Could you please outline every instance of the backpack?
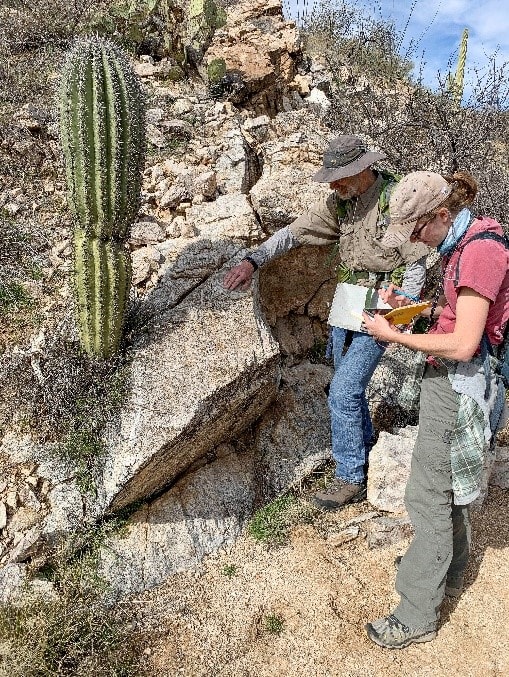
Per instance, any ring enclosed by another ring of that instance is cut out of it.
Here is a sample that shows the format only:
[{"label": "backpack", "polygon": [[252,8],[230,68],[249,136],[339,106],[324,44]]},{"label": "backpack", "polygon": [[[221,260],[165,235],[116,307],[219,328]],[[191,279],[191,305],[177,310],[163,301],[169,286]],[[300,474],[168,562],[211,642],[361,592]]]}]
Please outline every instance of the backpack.
[{"label": "backpack", "polygon": [[[497,372],[500,376],[506,389],[509,388],[509,320],[504,330],[503,341],[496,347],[490,345],[486,331],[483,334],[481,345],[481,354],[488,352],[490,354],[496,357],[498,360]],[[508,238],[489,231],[486,231],[477,233],[460,245],[460,254],[466,245],[472,241],[489,239],[497,241],[509,251],[509,242]],[[454,284],[457,285],[459,281],[459,271],[460,257],[456,266]]]}]

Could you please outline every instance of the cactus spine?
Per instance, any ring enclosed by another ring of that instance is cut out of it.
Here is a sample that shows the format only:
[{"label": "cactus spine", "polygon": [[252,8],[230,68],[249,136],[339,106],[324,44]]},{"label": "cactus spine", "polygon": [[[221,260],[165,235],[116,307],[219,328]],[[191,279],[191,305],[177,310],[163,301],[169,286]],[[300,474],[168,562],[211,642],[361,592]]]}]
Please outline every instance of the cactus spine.
[{"label": "cactus spine", "polygon": [[139,208],[145,145],[144,122],[144,103],[141,88],[127,60],[116,46],[103,39],[92,37],[78,41],[66,60],[59,97],[61,139],[64,153],[69,200],[74,222],[74,271],[78,321],[82,346],[89,355],[105,358],[110,357],[120,345],[131,279],[131,264],[126,242]]}]

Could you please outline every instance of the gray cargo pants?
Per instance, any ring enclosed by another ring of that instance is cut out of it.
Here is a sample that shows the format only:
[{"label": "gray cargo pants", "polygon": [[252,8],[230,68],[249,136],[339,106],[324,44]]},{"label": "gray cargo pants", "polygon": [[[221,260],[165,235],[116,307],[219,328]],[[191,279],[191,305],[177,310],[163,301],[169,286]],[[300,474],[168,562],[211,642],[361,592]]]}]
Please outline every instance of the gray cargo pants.
[{"label": "gray cargo pants", "polygon": [[399,566],[396,581],[396,589],[402,599],[393,613],[402,623],[412,628],[435,629],[439,615],[439,608],[444,596],[445,584],[460,588],[469,553],[470,539],[470,526],[468,506],[456,506],[453,502],[450,451],[450,444],[457,417],[459,395],[452,390],[445,367],[436,368],[427,364],[422,382],[419,425],[419,431],[412,457],[410,477],[405,491],[405,504],[415,531],[414,537]]}]

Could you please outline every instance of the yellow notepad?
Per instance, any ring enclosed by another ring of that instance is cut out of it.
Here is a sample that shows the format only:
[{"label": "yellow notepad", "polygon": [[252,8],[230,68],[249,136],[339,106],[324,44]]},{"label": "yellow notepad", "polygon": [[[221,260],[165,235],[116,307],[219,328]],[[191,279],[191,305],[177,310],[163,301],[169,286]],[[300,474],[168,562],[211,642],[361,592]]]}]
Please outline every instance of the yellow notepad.
[{"label": "yellow notepad", "polygon": [[383,309],[365,309],[367,312],[372,314],[377,313],[383,314],[386,319],[391,320],[393,324],[399,325],[403,324],[407,324],[424,310],[432,305],[428,302],[420,302],[389,310]]}]

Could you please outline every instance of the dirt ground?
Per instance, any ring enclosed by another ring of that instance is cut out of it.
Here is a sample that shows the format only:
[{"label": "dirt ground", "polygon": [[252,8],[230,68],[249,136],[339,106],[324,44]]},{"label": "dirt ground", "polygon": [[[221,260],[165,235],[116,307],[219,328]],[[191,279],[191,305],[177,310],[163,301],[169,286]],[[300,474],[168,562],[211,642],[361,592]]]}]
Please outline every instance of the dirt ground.
[{"label": "dirt ground", "polygon": [[133,621],[146,639],[145,652],[147,666],[153,676],[219,677],[290,676],[371,677],[386,676],[439,677],[457,674],[463,677],[509,676],[509,510],[508,491],[492,488],[481,512],[473,513],[473,547],[464,593],[458,601],[444,600],[438,637],[433,642],[413,645],[403,650],[384,650],[368,641],[363,624],[391,611],[399,599],[394,590],[394,557],[405,550],[406,542],[371,550],[362,536],[339,547],[332,545],[326,536],[338,531],[347,520],[372,510],[367,502],[348,507],[339,513],[326,515],[316,523],[295,526],[289,545],[272,550],[245,535],[231,547],[205,559],[201,571],[175,575],[162,586],[133,600]]}]

